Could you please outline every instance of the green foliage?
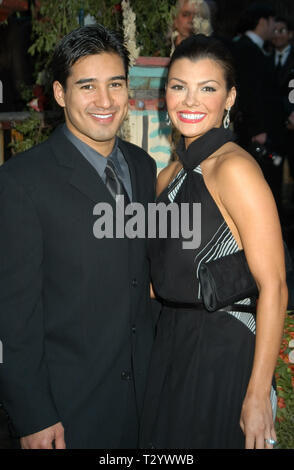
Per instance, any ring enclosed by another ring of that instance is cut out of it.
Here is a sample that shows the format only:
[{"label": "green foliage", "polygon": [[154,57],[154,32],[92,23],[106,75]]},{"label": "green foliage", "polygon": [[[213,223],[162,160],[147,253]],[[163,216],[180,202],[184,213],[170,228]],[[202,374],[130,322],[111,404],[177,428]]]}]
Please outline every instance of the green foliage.
[{"label": "green foliage", "polygon": [[[34,41],[32,45],[29,49],[29,54],[42,56],[42,66],[47,66],[54,49],[58,41],[66,34],[79,26],[78,19],[80,7],[83,8],[85,17],[88,13],[97,20],[96,21],[112,29],[121,30],[122,24],[122,16],[119,8],[120,0],[115,0],[40,0],[40,10],[39,15],[34,10],[33,31],[33,37]],[[136,14],[137,40],[139,46],[141,46],[141,55],[151,56],[154,55],[169,55],[169,46],[167,43],[166,35],[171,21],[171,16],[172,8],[175,4],[175,0],[131,0],[130,4],[133,10]]]},{"label": "green foliage", "polygon": [[171,21],[171,8],[174,2],[163,0],[148,0],[148,2],[140,0],[131,0],[130,4],[136,15],[136,23],[138,35],[137,38],[137,45],[141,47],[141,56],[148,56],[158,55],[163,56],[169,56],[170,50],[170,45],[167,38],[167,34]]},{"label": "green foliage", "polygon": [[[81,7],[83,10],[84,17],[89,14],[95,18],[97,22],[103,23],[104,25],[113,29],[118,29],[120,25],[119,20],[119,14],[114,7],[118,2],[118,0],[65,0],[61,1],[57,0],[41,0],[39,13],[33,10],[33,37],[34,41],[29,50],[30,55],[39,55],[39,62],[46,68],[50,60],[55,47],[62,37],[79,26],[79,14]],[[42,68],[39,65],[38,71]]]},{"label": "green foliage", "polygon": [[42,142],[47,138],[51,130],[50,128],[46,128],[43,123],[42,116],[38,112],[31,110],[30,113],[30,117],[14,126],[14,129],[19,132],[22,136],[22,140],[14,140],[10,145],[13,149],[15,154],[27,150],[33,146]]},{"label": "green foliage", "polygon": [[294,379],[294,365],[289,362],[289,354],[291,350],[289,346],[290,341],[294,338],[294,320],[293,315],[286,315],[284,334],[280,354],[278,360],[276,371],[276,375],[278,398],[278,403],[276,427],[278,441],[277,448],[284,449],[294,449]]},{"label": "green foliage", "polygon": [[65,0],[61,1],[55,0],[41,0],[40,5],[40,17],[36,18],[37,12],[33,12],[35,18],[33,22],[33,37],[35,41],[29,49],[29,54],[34,55],[37,53],[50,55],[54,49],[58,41],[65,35],[72,30],[78,27],[78,13],[80,1],[78,0]]}]

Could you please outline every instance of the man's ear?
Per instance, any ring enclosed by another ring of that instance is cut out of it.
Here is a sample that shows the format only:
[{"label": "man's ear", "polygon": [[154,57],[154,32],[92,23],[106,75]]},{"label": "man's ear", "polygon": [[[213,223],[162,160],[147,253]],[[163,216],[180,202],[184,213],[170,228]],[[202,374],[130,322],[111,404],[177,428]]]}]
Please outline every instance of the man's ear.
[{"label": "man's ear", "polygon": [[56,101],[61,107],[65,107],[65,100],[64,98],[65,92],[63,87],[59,81],[54,81],[53,84],[53,89],[54,97]]}]

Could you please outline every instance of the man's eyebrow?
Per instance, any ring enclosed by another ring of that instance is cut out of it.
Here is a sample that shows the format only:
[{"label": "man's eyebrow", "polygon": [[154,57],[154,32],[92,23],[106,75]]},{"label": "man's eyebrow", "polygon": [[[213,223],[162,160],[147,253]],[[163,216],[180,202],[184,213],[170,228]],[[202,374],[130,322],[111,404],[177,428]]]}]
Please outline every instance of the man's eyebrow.
[{"label": "man's eyebrow", "polygon": [[126,82],[126,76],[124,75],[119,75],[117,76],[112,77],[108,80],[110,81],[121,80],[125,80]]},{"label": "man's eyebrow", "polygon": [[95,78],[82,78],[75,82],[75,84],[78,84],[91,83],[98,80],[94,79]]},{"label": "man's eyebrow", "polygon": [[[81,84],[97,82],[97,79],[95,78],[83,78],[76,81],[75,84],[79,85]],[[126,76],[124,75],[117,75],[119,76],[114,76],[109,78],[108,81],[111,81],[122,80],[126,81]]]}]

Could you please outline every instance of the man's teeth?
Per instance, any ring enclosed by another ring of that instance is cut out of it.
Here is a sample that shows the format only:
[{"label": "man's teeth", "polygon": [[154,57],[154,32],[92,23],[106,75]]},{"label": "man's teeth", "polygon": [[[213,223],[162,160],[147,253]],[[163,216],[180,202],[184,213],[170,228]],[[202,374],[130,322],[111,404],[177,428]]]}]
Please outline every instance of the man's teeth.
[{"label": "man's teeth", "polygon": [[195,120],[203,118],[206,115],[204,114],[194,114],[188,113],[190,114],[182,113],[181,112],[181,116],[186,119]]},{"label": "man's teeth", "polygon": [[111,114],[105,115],[95,114],[91,114],[94,116],[100,119],[106,119],[111,117],[113,115]]}]

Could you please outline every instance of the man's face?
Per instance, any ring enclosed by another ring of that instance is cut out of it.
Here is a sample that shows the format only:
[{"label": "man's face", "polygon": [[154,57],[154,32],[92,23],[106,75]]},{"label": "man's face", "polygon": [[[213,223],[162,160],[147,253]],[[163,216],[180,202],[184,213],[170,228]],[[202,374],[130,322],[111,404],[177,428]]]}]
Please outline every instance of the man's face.
[{"label": "man's face", "polygon": [[71,72],[67,80],[65,91],[59,82],[54,82],[53,86],[55,98],[59,105],[64,108],[66,124],[70,131],[80,139],[106,157],[112,151],[117,131],[128,113],[128,93],[126,77],[123,61],[120,56],[114,53],[104,53],[91,55],[79,59],[71,68]]},{"label": "man's face", "polygon": [[274,33],[272,41],[275,47],[282,50],[284,48],[289,44],[292,37],[292,32],[288,30],[287,25],[283,22],[276,22],[275,25]]},{"label": "man's face", "polygon": [[266,27],[265,36],[265,40],[271,41],[272,39],[274,34],[274,30],[276,26],[275,17],[268,17],[270,18],[266,19]]}]

